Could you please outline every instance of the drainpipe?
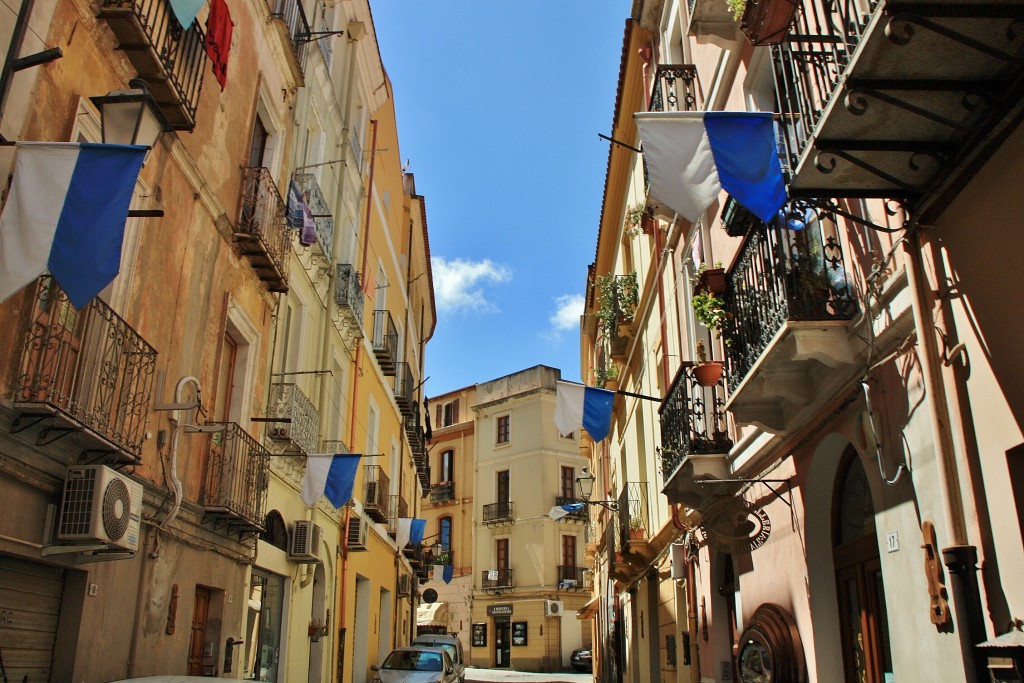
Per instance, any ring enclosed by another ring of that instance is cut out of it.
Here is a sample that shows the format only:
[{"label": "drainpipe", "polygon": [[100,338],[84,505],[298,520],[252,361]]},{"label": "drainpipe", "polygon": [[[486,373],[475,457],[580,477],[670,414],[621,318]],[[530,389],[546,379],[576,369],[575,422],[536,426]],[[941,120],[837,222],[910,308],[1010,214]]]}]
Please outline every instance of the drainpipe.
[{"label": "drainpipe", "polygon": [[936,450],[937,463],[936,472],[945,513],[944,527],[950,545],[943,549],[943,559],[949,570],[955,628],[965,660],[965,682],[972,683],[983,680],[977,669],[974,644],[984,640],[984,624],[978,596],[976,569],[977,551],[968,541],[965,505],[959,485],[960,477],[950,420],[946,387],[943,381],[940,357],[936,345],[935,324],[931,304],[920,236],[914,226],[910,230],[905,248],[908,279],[913,298],[913,313],[922,352],[920,356],[927,397],[932,416],[932,434]]}]

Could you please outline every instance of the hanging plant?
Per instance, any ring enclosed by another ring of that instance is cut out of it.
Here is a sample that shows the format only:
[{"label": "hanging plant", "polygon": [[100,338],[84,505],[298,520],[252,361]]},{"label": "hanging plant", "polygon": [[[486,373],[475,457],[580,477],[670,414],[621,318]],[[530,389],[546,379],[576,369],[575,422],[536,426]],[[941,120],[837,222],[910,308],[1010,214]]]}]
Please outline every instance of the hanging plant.
[{"label": "hanging plant", "polygon": [[643,205],[635,205],[627,209],[624,224],[626,234],[631,237],[635,237],[643,232],[643,221],[645,213],[645,209]]}]

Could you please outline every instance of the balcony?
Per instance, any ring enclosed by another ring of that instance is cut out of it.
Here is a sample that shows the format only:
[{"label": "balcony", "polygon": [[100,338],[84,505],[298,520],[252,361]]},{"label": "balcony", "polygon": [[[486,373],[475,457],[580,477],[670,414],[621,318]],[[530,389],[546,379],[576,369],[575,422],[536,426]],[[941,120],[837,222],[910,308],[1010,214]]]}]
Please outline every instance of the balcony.
[{"label": "balcony", "polygon": [[216,527],[242,534],[262,532],[268,485],[270,457],[268,451],[239,425],[235,423],[208,423],[203,428],[222,427],[210,435],[210,444],[205,481],[201,501],[206,516],[214,521]]},{"label": "balcony", "polygon": [[[561,521],[566,521],[586,523],[588,520],[588,511],[585,504],[583,507],[561,518]],[[583,503],[583,500],[574,497],[560,496],[556,496],[555,501],[556,506],[566,505],[579,503]]]},{"label": "balcony", "polygon": [[420,484],[424,490],[428,490],[430,486],[429,467],[427,456],[426,441],[424,430],[421,426],[421,415],[417,407],[411,414],[405,417],[404,423],[406,435],[409,442],[411,452]]},{"label": "balcony", "polygon": [[388,520],[390,493],[390,481],[388,476],[380,465],[368,464],[363,467],[364,474],[363,493],[363,507],[366,515],[378,522],[385,524]]},{"label": "balcony", "polygon": [[119,49],[124,52],[138,73],[138,77],[144,79],[164,119],[172,130],[192,132],[196,121],[196,111],[208,57],[204,48],[205,37],[197,21],[184,31],[171,10],[168,0],[101,0],[98,17],[105,20],[117,39]]},{"label": "balcony", "polygon": [[403,416],[408,417],[416,407],[416,403],[414,399],[414,394],[415,382],[410,364],[406,362],[398,362],[396,365],[394,389],[394,396],[397,404]]},{"label": "balcony", "polygon": [[402,496],[395,494],[389,495],[388,510],[388,519],[387,519],[389,535],[393,538],[397,538],[398,524],[399,518],[409,518],[408,502]]},{"label": "balcony", "polygon": [[842,247],[834,220],[826,213],[796,201],[789,204],[785,219],[788,229],[780,224],[760,225],[749,234],[727,277],[728,289],[723,296],[727,313],[727,373],[731,396],[725,407],[739,423],[754,424],[771,433],[788,432],[807,412],[818,409],[823,402],[859,371],[859,352],[864,346],[848,329],[857,309],[852,283],[845,270]]},{"label": "balcony", "polygon": [[389,310],[374,310],[373,340],[373,350],[384,376],[394,376],[396,371],[398,344],[398,337],[397,330]]},{"label": "balcony", "polygon": [[268,416],[279,420],[270,423],[269,436],[275,441],[285,444],[286,452],[296,452],[305,455],[316,453],[319,442],[319,433],[320,415],[312,403],[295,383],[274,383],[271,388],[270,404],[268,410]]},{"label": "balcony", "polygon": [[30,312],[19,327],[15,321],[9,321],[8,333],[23,339],[17,367],[9,369],[14,407],[21,412],[10,428],[13,434],[45,422],[37,437],[36,445],[47,446],[71,434],[77,434],[76,445],[82,451],[114,463],[137,463],[140,458],[153,387],[157,351],[98,297],[93,298],[82,311],[76,311],[52,276],[42,276],[34,283]]},{"label": "balcony", "polygon": [[[639,289],[636,271],[620,275],[610,274],[598,276],[595,280],[598,309],[596,314],[599,321],[600,336],[603,340],[602,349],[607,348],[612,358],[620,358],[624,360],[630,337],[633,337],[632,326],[633,319],[639,300]],[[603,369],[607,368],[606,362],[601,362],[598,367]],[[606,379],[602,371],[601,382]]]},{"label": "balcony", "polygon": [[793,169],[791,197],[894,197],[908,200],[912,209],[961,186],[992,153],[1020,118],[1024,105],[1024,47],[1017,30],[1024,17],[1024,3],[1007,0],[979,4],[965,0],[926,2],[803,0],[787,42],[771,47],[777,73],[784,75],[777,82],[787,153]]},{"label": "balcony", "polygon": [[238,225],[233,237],[240,246],[241,254],[248,257],[260,280],[264,282],[272,292],[286,293],[288,289],[287,272],[287,255],[290,248],[291,238],[286,218],[286,207],[268,169],[260,167],[243,168],[243,191]]},{"label": "balcony", "polygon": [[704,99],[695,64],[662,64],[657,67],[648,111],[656,112],[677,111],[698,111],[702,109]]},{"label": "balcony", "polygon": [[659,409],[661,425],[661,444],[659,451],[664,486],[662,492],[671,504],[684,504],[698,510],[715,491],[706,489],[701,480],[726,478],[728,474],[727,455],[733,444],[728,434],[725,410],[725,377],[711,386],[704,386],[695,378],[692,364],[686,364],[679,369],[671,386]]},{"label": "balcony", "polygon": [[513,504],[509,501],[489,504],[483,505],[483,515],[482,520],[484,525],[489,526],[509,524],[514,523],[513,510]]},{"label": "balcony", "polygon": [[438,502],[451,501],[455,499],[455,487],[454,482],[448,481],[435,484],[430,487],[430,496],[431,502],[437,503]]},{"label": "balcony", "polygon": [[277,0],[271,15],[277,28],[279,35],[286,50],[293,58],[290,62],[293,77],[300,85],[304,85],[303,66],[306,54],[306,49],[310,41],[310,27],[300,0]]},{"label": "balcony", "polygon": [[512,573],[511,569],[503,568],[505,569],[494,569],[482,571],[481,580],[481,587],[484,592],[495,594],[513,591]]},{"label": "balcony", "polygon": [[295,182],[312,214],[318,242],[325,258],[332,259],[335,222],[315,175],[310,173],[296,173]]},{"label": "balcony", "polygon": [[572,565],[557,565],[558,583],[559,590],[573,590],[578,591],[588,587],[585,583],[585,568]]},{"label": "balcony", "polygon": [[355,268],[350,264],[338,263],[336,267],[335,298],[336,308],[333,321],[341,334],[348,340],[350,344],[363,338],[364,294]]},{"label": "balcony", "polygon": [[711,42],[721,45],[725,41],[733,41],[740,37],[738,26],[735,15],[729,10],[726,0],[688,0],[690,17],[689,34],[696,37],[698,43]]},{"label": "balcony", "polygon": [[618,499],[619,546],[628,563],[645,563],[653,559],[654,554],[650,541],[652,534],[649,515],[648,482],[627,482],[623,488]]}]

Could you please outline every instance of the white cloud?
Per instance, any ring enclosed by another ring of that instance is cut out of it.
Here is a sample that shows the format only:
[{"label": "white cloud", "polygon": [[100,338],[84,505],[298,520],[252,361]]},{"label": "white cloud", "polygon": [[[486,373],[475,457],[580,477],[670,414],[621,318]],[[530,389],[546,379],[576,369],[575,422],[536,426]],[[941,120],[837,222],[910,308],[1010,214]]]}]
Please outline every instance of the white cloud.
[{"label": "white cloud", "polygon": [[431,261],[438,311],[453,312],[472,310],[485,312],[497,309],[488,299],[485,292],[485,285],[511,281],[512,273],[508,267],[494,263],[488,259],[476,262],[460,259],[448,261],[441,257],[434,256]]},{"label": "white cloud", "polygon": [[580,317],[584,310],[584,297],[580,294],[568,294],[556,297],[554,301],[556,309],[549,319],[554,331],[559,332],[578,329]]}]

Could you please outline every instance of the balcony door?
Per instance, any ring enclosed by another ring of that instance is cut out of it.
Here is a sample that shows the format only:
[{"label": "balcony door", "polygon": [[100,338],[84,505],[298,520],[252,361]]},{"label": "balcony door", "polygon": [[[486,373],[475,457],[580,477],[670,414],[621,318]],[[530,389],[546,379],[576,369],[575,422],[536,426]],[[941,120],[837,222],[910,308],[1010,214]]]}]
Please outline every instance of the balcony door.
[{"label": "balcony door", "polygon": [[560,484],[561,492],[562,499],[575,499],[576,495],[574,491],[575,481],[575,467],[562,466],[561,470]]},{"label": "balcony door", "polygon": [[497,472],[496,489],[498,509],[501,515],[507,515],[510,502],[510,472],[507,470]]},{"label": "balcony door", "polygon": [[847,448],[837,483],[833,521],[834,554],[845,676],[846,682],[883,683],[891,679],[893,670],[885,604],[885,598],[876,533],[874,510],[865,470],[852,448]]}]

